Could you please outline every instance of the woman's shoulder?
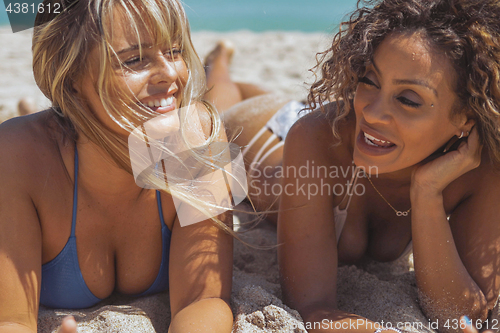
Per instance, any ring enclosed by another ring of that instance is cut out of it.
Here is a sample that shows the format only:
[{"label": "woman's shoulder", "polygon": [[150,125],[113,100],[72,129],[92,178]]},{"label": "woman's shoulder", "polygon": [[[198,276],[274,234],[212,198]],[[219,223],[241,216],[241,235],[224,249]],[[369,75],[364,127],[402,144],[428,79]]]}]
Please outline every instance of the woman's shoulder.
[{"label": "woman's shoulder", "polygon": [[14,147],[19,148],[26,145],[33,147],[44,144],[50,137],[46,127],[51,126],[53,122],[50,110],[46,110],[33,114],[12,118],[0,124],[0,146]]},{"label": "woman's shoulder", "polygon": [[[480,165],[476,168],[468,172],[459,178],[461,184],[465,184],[468,188],[473,189],[483,190],[485,188],[491,188],[492,185],[497,189],[500,185],[500,165],[494,162],[490,156],[489,152],[485,149],[483,149],[482,154],[481,161]],[[500,199],[500,191],[495,191],[495,195]]]},{"label": "woman's shoulder", "polygon": [[53,154],[54,148],[57,144],[50,132],[51,122],[51,116],[49,111],[41,111],[41,112],[25,116],[10,119],[0,124],[0,155],[8,158],[1,158],[6,163],[0,163],[0,168],[2,172],[11,171],[18,173],[23,172],[28,172],[30,168],[42,168],[40,163],[42,158],[46,161],[49,154]]},{"label": "woman's shoulder", "polygon": [[340,120],[337,124],[336,136],[333,130],[333,124],[337,113],[336,111],[337,107],[336,103],[330,103],[325,105],[323,110],[315,110],[300,118],[292,127],[287,136],[287,141],[301,150],[305,150],[316,154],[335,159],[335,161],[328,161],[331,163],[338,163],[345,159],[347,163],[351,163],[352,159],[352,139],[355,128],[355,119],[351,114]]},{"label": "woman's shoulder", "polygon": [[[456,179],[447,186],[443,192],[444,204],[447,215],[455,211],[460,207],[468,206],[472,202],[480,203],[480,205],[496,207],[497,203],[500,199],[500,191],[497,190],[500,186],[500,166],[496,165],[491,159],[487,150],[483,148],[481,162],[479,166],[467,172]],[[467,210],[471,210],[470,206]]]}]

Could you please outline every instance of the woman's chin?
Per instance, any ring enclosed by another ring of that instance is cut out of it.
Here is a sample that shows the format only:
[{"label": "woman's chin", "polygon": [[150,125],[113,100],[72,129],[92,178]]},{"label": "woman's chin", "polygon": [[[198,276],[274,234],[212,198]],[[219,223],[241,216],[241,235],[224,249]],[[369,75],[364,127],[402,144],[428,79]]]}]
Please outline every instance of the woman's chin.
[{"label": "woman's chin", "polygon": [[380,157],[381,156],[375,157],[365,155],[355,148],[354,150],[353,159],[354,164],[359,168],[363,169],[367,174],[372,175],[376,175],[381,174],[388,173],[400,170],[405,168],[392,158],[387,158],[390,156]]},{"label": "woman's chin", "polygon": [[420,163],[417,161],[409,161],[409,160],[405,163],[400,159],[393,160],[389,161],[385,160],[378,160],[376,161],[360,154],[356,154],[355,150],[353,157],[353,161],[355,165],[359,168],[363,170],[366,174],[377,177],[377,175],[389,174],[390,173],[399,174],[405,177],[409,174],[411,174],[411,169]]}]

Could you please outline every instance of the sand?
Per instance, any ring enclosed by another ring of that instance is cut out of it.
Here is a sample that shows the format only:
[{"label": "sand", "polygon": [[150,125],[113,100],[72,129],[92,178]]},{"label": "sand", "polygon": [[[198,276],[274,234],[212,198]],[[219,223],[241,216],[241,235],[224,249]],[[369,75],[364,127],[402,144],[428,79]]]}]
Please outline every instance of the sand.
[{"label": "sand", "polygon": [[[312,74],[307,70],[315,65],[315,53],[324,49],[330,40],[328,34],[309,34],[297,32],[280,32],[254,33],[247,31],[231,33],[198,32],[193,34],[192,39],[198,53],[202,58],[213,48],[217,41],[223,38],[230,40],[235,46],[236,50],[233,60],[231,70],[232,78],[236,81],[257,84],[267,90],[282,94],[288,97],[301,100],[306,97],[307,89],[303,82],[312,82]],[[47,108],[50,104],[36,86],[31,69],[31,37],[32,29],[14,34],[7,28],[0,28],[0,73],[4,74],[0,76],[0,122],[17,114],[17,104],[21,98],[27,97],[40,109]]]},{"label": "sand", "polygon": [[[306,97],[307,87],[303,82],[312,82],[312,75],[307,70],[315,65],[315,53],[324,50],[328,44],[330,36],[326,34],[307,34],[296,32],[279,32],[255,33],[242,31],[231,33],[197,32],[193,34],[193,41],[200,56],[204,57],[219,39],[225,38],[232,41],[236,49],[231,70],[232,78],[237,81],[255,83],[266,89],[300,101]],[[418,305],[415,275],[411,268],[411,258],[404,258],[398,262],[386,264],[367,262],[359,266],[344,266],[339,268],[338,287],[338,305],[343,310],[361,315],[378,322],[407,323],[405,332],[433,332]],[[289,308],[282,303],[279,282],[276,250],[256,250],[235,241],[232,307],[235,317],[234,332],[305,332],[310,323],[304,323],[297,311]],[[92,308],[76,311],[46,309],[42,307],[39,314],[39,332],[54,332],[63,317],[68,314],[74,315],[78,322],[78,332],[167,332],[170,319],[168,292],[138,299],[116,295]],[[35,85],[31,69],[31,31],[12,34],[9,29],[2,28],[0,35],[0,122],[17,115],[17,104],[20,98],[27,97],[40,109],[48,107],[49,103]],[[242,234],[245,240],[259,246],[276,245],[276,231],[272,225],[264,221],[257,227]],[[239,220],[244,222],[252,218],[245,214],[237,213]],[[494,317],[499,318],[498,309],[494,309]],[[249,207],[242,206],[243,211]]]}]

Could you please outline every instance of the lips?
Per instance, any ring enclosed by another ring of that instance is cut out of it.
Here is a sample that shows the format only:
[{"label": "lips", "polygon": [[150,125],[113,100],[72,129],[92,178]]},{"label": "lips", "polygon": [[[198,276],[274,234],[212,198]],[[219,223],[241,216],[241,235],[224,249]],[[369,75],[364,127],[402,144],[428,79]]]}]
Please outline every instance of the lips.
[{"label": "lips", "polygon": [[362,125],[356,140],[356,145],[359,150],[363,153],[367,155],[378,156],[388,154],[395,150],[398,146],[383,136],[365,126]]},{"label": "lips", "polygon": [[365,142],[370,145],[375,147],[388,148],[394,146],[394,145],[392,142],[380,139],[377,138],[367,133],[363,132]]}]

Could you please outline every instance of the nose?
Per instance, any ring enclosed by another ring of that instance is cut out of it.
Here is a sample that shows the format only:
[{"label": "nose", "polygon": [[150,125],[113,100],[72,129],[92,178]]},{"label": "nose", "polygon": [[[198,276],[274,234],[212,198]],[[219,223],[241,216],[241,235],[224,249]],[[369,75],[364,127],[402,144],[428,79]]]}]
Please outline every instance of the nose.
[{"label": "nose", "polygon": [[370,124],[388,124],[391,122],[392,116],[390,103],[386,102],[381,96],[377,96],[377,97],[373,99],[366,103],[362,109],[363,116],[366,122]]},{"label": "nose", "polygon": [[175,66],[175,62],[168,59],[168,55],[166,56],[161,52],[157,52],[154,63],[154,68],[153,73],[151,77],[152,84],[159,84],[164,83],[171,84],[177,80],[179,76]]}]

